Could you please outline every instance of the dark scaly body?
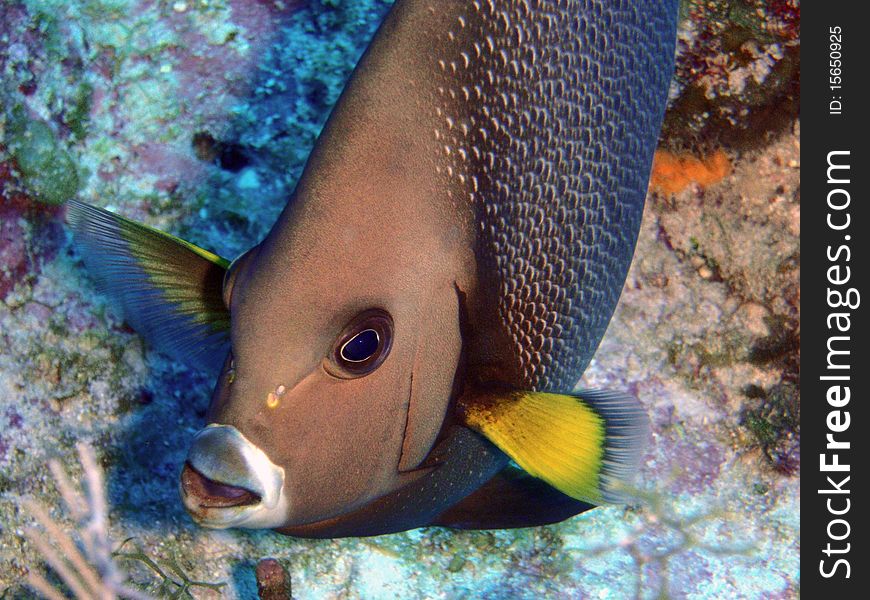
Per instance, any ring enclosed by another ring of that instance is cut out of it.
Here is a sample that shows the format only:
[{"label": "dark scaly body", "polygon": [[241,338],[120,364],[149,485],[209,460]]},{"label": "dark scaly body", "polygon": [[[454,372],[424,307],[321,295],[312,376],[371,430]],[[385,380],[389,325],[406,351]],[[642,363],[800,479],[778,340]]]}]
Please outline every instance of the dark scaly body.
[{"label": "dark scaly body", "polygon": [[449,28],[439,34],[434,61],[439,126],[434,134],[443,148],[443,168],[450,173],[457,193],[471,199],[475,212],[479,279],[488,286],[483,314],[498,314],[495,330],[516,361],[512,384],[521,389],[569,391],[576,385],[601,339],[619,297],[637,237],[650,169],[672,69],[675,2],[614,2],[579,0],[558,2],[528,1],[462,2],[464,9],[454,11]]}]

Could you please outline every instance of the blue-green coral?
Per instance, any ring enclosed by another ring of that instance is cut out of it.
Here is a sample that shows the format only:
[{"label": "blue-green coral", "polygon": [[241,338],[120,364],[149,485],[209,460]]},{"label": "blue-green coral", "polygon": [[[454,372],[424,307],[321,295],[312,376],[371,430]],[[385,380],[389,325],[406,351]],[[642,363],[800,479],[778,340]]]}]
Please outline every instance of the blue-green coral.
[{"label": "blue-green coral", "polygon": [[75,162],[50,125],[43,121],[26,117],[22,108],[16,107],[6,125],[6,149],[15,160],[29,192],[41,201],[51,204],[60,204],[76,195],[79,189],[79,179]]}]

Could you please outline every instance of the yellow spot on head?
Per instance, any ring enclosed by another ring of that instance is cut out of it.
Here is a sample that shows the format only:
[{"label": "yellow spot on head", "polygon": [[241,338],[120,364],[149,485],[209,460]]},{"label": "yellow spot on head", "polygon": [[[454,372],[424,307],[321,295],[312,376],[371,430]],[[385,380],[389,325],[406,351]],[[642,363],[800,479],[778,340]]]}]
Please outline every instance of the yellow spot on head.
[{"label": "yellow spot on head", "polygon": [[267,396],[266,404],[268,408],[274,409],[278,406],[279,402],[279,397],[274,392],[270,392]]}]

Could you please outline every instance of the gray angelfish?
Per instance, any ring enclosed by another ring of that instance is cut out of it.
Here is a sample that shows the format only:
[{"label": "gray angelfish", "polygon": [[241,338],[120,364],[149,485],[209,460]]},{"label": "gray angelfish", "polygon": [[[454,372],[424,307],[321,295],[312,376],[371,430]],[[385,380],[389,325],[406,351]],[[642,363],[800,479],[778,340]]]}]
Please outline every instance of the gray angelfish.
[{"label": "gray angelfish", "polygon": [[572,391],[596,349],[616,306],[632,256],[673,66],[677,5],[676,1],[506,0],[397,0],[355,70],[314,149],[289,203],[265,240],[231,263],[182,240],[79,202],[70,202],[68,216],[84,258],[103,289],[118,299],[128,321],[157,347],[197,367],[221,369],[205,428],[196,435],[181,477],[181,497],[193,518],[208,527],[269,527],[293,535],[317,537],[378,534],[433,524],[467,528],[528,526],[559,521],[601,502],[615,501],[637,465],[647,434],[647,417],[636,399],[619,392]]}]

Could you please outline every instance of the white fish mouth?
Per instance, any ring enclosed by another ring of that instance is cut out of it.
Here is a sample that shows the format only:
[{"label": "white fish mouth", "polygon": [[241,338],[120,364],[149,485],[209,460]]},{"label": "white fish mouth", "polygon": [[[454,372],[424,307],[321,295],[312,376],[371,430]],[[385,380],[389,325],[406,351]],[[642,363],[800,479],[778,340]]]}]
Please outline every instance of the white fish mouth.
[{"label": "white fish mouth", "polygon": [[197,523],[206,527],[220,529],[234,527],[259,528],[276,528],[286,523],[289,503],[283,491],[284,469],[274,464],[263,451],[248,440],[235,428],[228,425],[212,424],[198,432],[194,438],[179,484],[181,496],[186,510]]}]

